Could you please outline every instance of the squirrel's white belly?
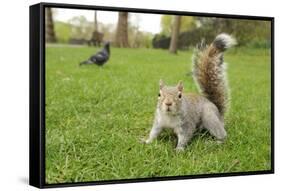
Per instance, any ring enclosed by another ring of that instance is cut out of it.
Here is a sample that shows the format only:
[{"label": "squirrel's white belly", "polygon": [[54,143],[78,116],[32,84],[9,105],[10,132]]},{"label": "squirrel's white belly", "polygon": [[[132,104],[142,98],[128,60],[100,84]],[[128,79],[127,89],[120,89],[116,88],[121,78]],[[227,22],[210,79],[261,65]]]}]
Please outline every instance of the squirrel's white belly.
[{"label": "squirrel's white belly", "polygon": [[158,114],[158,124],[163,127],[168,128],[175,128],[180,126],[181,124],[181,120],[179,116],[176,116],[164,114]]}]

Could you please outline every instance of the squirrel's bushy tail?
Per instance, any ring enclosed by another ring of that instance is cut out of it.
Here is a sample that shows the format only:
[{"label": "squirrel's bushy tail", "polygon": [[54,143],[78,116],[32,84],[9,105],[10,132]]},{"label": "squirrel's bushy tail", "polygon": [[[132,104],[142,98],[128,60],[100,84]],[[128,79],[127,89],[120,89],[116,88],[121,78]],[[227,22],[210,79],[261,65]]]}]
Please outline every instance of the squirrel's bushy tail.
[{"label": "squirrel's bushy tail", "polygon": [[229,48],[236,44],[236,40],[227,34],[222,33],[217,36],[213,42],[209,45],[205,45],[203,42],[196,47],[193,57],[193,75],[196,82],[198,83],[199,87],[203,94],[205,96],[212,102],[216,105],[221,115],[223,115],[226,109],[229,97],[229,96],[223,61],[223,52]]}]

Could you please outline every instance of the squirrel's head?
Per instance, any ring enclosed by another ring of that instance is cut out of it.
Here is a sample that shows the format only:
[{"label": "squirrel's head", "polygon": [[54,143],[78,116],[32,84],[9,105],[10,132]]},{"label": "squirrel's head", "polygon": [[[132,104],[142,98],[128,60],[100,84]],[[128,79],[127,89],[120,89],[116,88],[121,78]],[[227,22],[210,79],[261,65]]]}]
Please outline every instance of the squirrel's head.
[{"label": "squirrel's head", "polygon": [[183,95],[183,83],[180,81],[177,86],[173,87],[166,86],[162,80],[160,80],[159,86],[160,86],[159,90],[158,101],[158,107],[160,110],[162,112],[173,115],[178,113],[180,109]]}]

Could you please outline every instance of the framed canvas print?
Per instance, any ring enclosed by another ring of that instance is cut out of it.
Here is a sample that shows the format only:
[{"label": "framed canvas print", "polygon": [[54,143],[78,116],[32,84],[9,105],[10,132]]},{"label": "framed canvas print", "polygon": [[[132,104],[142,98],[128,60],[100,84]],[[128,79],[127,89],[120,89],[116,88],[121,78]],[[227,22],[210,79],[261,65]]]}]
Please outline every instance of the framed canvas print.
[{"label": "framed canvas print", "polygon": [[274,18],[257,16],[234,15],[110,7],[45,3],[30,6],[30,184],[41,188],[67,186],[168,180],[194,178],[265,174],[274,172],[274,32]]}]

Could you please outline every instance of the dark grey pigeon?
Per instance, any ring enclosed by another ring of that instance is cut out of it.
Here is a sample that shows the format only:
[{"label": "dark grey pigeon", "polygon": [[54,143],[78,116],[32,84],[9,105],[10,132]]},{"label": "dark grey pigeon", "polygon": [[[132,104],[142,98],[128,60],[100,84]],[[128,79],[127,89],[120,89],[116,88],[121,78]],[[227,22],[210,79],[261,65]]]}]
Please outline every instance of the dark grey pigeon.
[{"label": "dark grey pigeon", "polygon": [[110,55],[110,43],[108,42],[106,42],[103,49],[98,52],[94,55],[93,55],[87,60],[80,63],[80,66],[84,64],[98,64],[96,65],[100,66],[104,65],[109,59]]}]

